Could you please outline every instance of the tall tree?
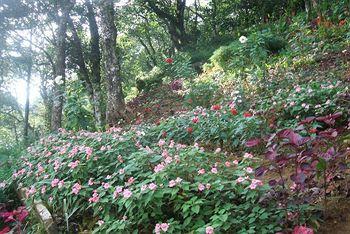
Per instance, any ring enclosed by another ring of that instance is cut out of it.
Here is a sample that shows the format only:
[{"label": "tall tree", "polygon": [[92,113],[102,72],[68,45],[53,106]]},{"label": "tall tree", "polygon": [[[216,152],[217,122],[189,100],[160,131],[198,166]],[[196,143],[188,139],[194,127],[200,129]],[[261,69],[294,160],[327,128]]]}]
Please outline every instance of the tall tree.
[{"label": "tall tree", "polygon": [[70,10],[73,6],[72,2],[69,0],[62,1],[58,1],[58,9],[60,13],[58,17],[57,44],[56,42],[56,56],[55,61],[56,73],[53,102],[52,112],[51,119],[51,130],[55,131],[61,127],[62,121],[62,114],[64,99],[64,91],[65,79],[66,75],[65,74],[66,66],[65,62],[66,56],[66,38],[67,24]]},{"label": "tall tree", "polygon": [[127,118],[124,97],[122,89],[122,79],[120,75],[120,66],[119,59],[117,53],[116,47],[117,29],[114,21],[116,17],[114,8],[112,0],[102,0],[100,3],[101,29],[102,29],[102,40],[104,61],[106,82],[107,90],[107,100],[106,119],[106,123],[110,126],[115,126],[121,118],[127,120]]}]

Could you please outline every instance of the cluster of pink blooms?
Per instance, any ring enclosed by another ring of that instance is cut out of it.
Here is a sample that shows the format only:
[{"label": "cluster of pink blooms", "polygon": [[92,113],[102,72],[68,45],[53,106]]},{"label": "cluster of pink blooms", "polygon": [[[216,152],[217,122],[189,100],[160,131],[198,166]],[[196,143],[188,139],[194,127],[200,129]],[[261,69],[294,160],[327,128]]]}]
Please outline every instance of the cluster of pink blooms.
[{"label": "cluster of pink blooms", "polygon": [[92,197],[90,197],[88,201],[90,202],[88,203],[97,203],[98,202],[100,198],[98,192],[97,194],[97,190],[94,190],[93,193]]},{"label": "cluster of pink blooms", "polygon": [[305,227],[306,226],[296,226],[293,230],[292,234],[314,234],[314,233],[313,229]]},{"label": "cluster of pink blooms", "polygon": [[198,190],[200,191],[204,191],[205,189],[209,190],[211,188],[211,184],[208,183],[205,185],[201,183],[199,183],[198,186]]},{"label": "cluster of pink blooms", "polygon": [[79,183],[75,183],[72,188],[72,193],[73,193],[77,195],[81,189],[82,188],[80,184]]},{"label": "cluster of pink blooms", "polygon": [[169,225],[168,223],[157,223],[154,230],[156,234],[160,234],[161,232],[165,232],[164,233],[168,231]]},{"label": "cluster of pink blooms", "polygon": [[208,226],[207,228],[206,226],[206,234],[214,234],[214,228],[212,226]]},{"label": "cluster of pink blooms", "polygon": [[58,188],[62,188],[64,185],[64,181],[62,180],[60,180],[56,178],[54,180],[53,179],[51,183],[51,187],[53,187],[53,188],[57,186]]},{"label": "cluster of pink blooms", "polygon": [[127,189],[123,189],[123,187],[121,186],[117,186],[113,194],[113,197],[116,198],[121,194],[125,199],[126,197],[126,199],[131,197],[133,193],[132,192],[131,190]]},{"label": "cluster of pink blooms", "polygon": [[249,187],[249,188],[253,190],[257,188],[256,187],[264,185],[262,184],[264,183],[260,180],[254,179],[252,179],[251,183]]},{"label": "cluster of pink blooms", "polygon": [[31,186],[31,188],[26,190],[26,196],[27,198],[32,195],[36,193],[36,190],[34,186]]},{"label": "cluster of pink blooms", "polygon": [[77,160],[73,162],[71,162],[67,165],[72,169],[76,168],[79,164],[80,162],[81,161]]},{"label": "cluster of pink blooms", "polygon": [[170,180],[169,183],[169,187],[173,187],[182,182],[182,179],[179,177],[178,177],[174,180]]}]

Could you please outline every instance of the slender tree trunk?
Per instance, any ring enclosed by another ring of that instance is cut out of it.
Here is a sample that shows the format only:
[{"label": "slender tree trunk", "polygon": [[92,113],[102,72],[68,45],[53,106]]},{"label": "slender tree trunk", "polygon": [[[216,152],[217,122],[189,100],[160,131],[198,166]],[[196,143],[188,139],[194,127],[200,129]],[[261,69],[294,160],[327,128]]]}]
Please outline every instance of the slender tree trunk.
[{"label": "slender tree trunk", "polygon": [[56,76],[55,80],[61,82],[55,83],[54,89],[53,104],[51,119],[51,130],[54,131],[58,130],[61,126],[62,122],[62,113],[64,101],[65,76],[65,71],[66,67],[65,63],[66,55],[66,38],[67,22],[70,10],[72,6],[69,1],[60,1],[61,4],[62,16],[59,17],[59,25],[57,33],[56,60],[55,58],[56,72]]},{"label": "slender tree trunk", "polygon": [[30,87],[32,72],[33,63],[32,52],[32,30],[30,33],[30,45],[28,59],[27,69],[26,88],[26,98],[24,118],[24,122],[23,139],[24,144],[27,145],[28,141],[28,139],[29,133],[28,135],[29,129],[29,119],[30,95]]},{"label": "slender tree trunk", "polygon": [[86,0],[86,3],[88,11],[87,17],[88,17],[91,40],[90,65],[91,63],[91,78],[94,92],[93,93],[94,106],[95,118],[97,122],[98,128],[102,128],[105,123],[105,119],[103,114],[104,112],[103,97],[101,89],[101,70],[100,68],[101,64],[100,41],[100,37],[93,7],[90,0]]},{"label": "slender tree trunk", "polygon": [[116,49],[116,44],[117,30],[114,21],[115,17],[115,13],[112,0],[102,0],[100,4],[101,12],[101,16],[102,40],[106,80],[107,90],[107,100],[106,121],[109,126],[114,126],[118,124],[118,120],[122,119],[127,120],[125,104],[122,89],[122,80],[120,76],[119,63],[117,54]]},{"label": "slender tree trunk", "polygon": [[30,93],[30,86],[32,70],[32,62],[31,57],[28,66],[26,84],[26,97],[24,119],[24,129],[23,133],[24,139],[23,138],[24,144],[26,144],[28,143],[28,139],[29,121],[29,115],[30,99],[29,101]]}]

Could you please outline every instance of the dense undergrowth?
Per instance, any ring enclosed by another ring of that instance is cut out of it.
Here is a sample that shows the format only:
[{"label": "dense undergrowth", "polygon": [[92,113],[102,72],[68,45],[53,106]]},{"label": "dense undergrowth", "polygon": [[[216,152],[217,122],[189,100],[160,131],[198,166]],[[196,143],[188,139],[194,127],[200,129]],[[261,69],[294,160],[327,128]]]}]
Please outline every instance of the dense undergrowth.
[{"label": "dense undergrowth", "polygon": [[[92,230],[96,233],[160,233],[164,232],[227,233],[267,233],[286,232],[306,228],[301,226],[306,225],[319,229],[319,222],[326,217],[327,199],[331,196],[345,196],[349,193],[342,188],[342,184],[348,185],[349,127],[349,81],[347,66],[350,60],[348,24],[339,26],[311,28],[302,16],[297,16],[289,26],[283,22],[251,28],[244,31],[230,44],[216,50],[204,67],[204,72],[195,79],[186,54],[166,60],[160,67],[140,78],[138,89],[144,94],[129,105],[137,110],[140,103],[151,114],[142,116],[145,120],[150,119],[156,124],[144,123],[139,115],[135,125],[109,129],[105,132],[69,131],[63,129],[58,133],[43,138],[24,152],[15,172],[5,183],[27,188],[28,204],[39,198],[46,203],[64,231]],[[163,83],[168,83],[169,90],[184,98],[187,111],[177,112],[177,108],[162,117],[157,111],[161,104],[148,101],[147,94]],[[41,227],[33,224],[28,232],[37,233]]]}]

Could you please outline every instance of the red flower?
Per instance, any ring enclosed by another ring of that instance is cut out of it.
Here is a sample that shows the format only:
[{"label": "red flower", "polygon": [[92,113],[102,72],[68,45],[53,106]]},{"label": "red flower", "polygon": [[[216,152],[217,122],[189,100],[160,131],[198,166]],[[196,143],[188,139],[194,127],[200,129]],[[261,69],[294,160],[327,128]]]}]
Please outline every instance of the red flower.
[{"label": "red flower", "polygon": [[317,129],[315,128],[311,128],[309,131],[309,133],[316,133],[317,131]]},{"label": "red flower", "polygon": [[190,135],[193,131],[193,128],[192,127],[188,127],[187,130],[187,131]]},{"label": "red flower", "polygon": [[165,131],[163,131],[162,136],[164,138],[167,136],[167,132]]},{"label": "red flower", "polygon": [[346,20],[344,19],[339,21],[339,26],[344,26],[346,24]]},{"label": "red flower", "polygon": [[221,106],[219,105],[213,105],[211,108],[211,110],[216,111],[220,110],[221,108]]},{"label": "red flower", "polygon": [[238,111],[234,108],[233,108],[229,111],[231,111],[232,115],[237,115],[238,113]]},{"label": "red flower", "polygon": [[161,121],[159,119],[155,121],[156,126],[157,125],[160,125]]},{"label": "red flower", "polygon": [[314,233],[313,229],[302,226],[296,226],[294,229],[292,234],[314,234]]},{"label": "red flower", "polygon": [[165,61],[166,63],[171,64],[175,61],[171,58],[166,58]]},{"label": "red flower", "polygon": [[244,114],[243,114],[245,118],[252,117],[252,114],[249,112],[244,112]]},{"label": "red flower", "polygon": [[196,116],[197,117],[193,117],[192,120],[193,123],[198,123],[199,122],[199,118]]}]

